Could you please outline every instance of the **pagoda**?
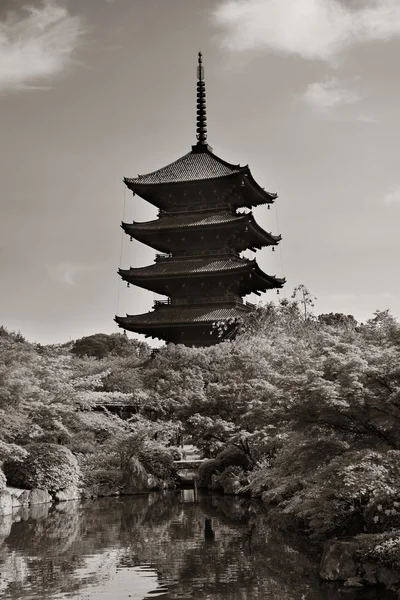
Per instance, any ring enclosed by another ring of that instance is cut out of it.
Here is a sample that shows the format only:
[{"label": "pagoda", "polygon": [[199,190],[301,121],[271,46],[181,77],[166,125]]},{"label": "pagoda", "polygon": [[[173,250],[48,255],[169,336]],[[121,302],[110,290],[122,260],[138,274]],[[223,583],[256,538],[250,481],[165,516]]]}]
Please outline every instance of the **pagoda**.
[{"label": "pagoda", "polygon": [[124,182],[131,191],[158,208],[158,219],[146,222],[121,223],[126,234],[158,251],[153,265],[137,268],[119,269],[119,274],[125,282],[168,297],[164,300],[156,301],[151,311],[144,314],[115,317],[117,324],[123,329],[171,342],[194,346],[208,346],[234,336],[239,318],[255,307],[242,299],[251,292],[256,294],[284,286],[285,280],[264,273],[255,261],[241,256],[242,251],[277,245],[281,238],[265,231],[256,221],[251,211],[253,207],[272,204],[278,195],[266,191],[253,180],[249,167],[231,164],[215,155],[207,142],[205,81],[201,54],[199,52],[197,74],[197,142],[188,153],[170,164],[154,172],[134,178],[124,178]]}]

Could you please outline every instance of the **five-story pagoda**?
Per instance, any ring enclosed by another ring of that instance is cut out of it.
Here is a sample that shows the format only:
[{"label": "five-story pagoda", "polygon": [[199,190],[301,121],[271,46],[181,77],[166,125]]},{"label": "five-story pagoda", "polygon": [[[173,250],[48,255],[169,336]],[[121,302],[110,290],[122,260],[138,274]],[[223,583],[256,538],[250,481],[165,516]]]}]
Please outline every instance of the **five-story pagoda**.
[{"label": "five-story pagoda", "polygon": [[[267,192],[255,182],[248,167],[230,164],[215,155],[207,142],[205,84],[201,53],[199,53],[197,75],[197,143],[190,152],[167,166],[149,174],[123,180],[130,190],[159,209],[158,219],[148,222],[122,223],[122,227],[129,236],[159,251],[153,265],[139,268],[119,269],[119,274],[126,282],[166,296],[168,300],[156,301],[152,311],[144,314],[115,318],[118,325],[126,330],[162,339],[169,342],[198,346],[211,345],[234,335],[238,318],[254,306],[243,302],[243,296],[282,287],[285,280],[263,273],[256,261],[241,257],[240,253],[247,249],[254,251],[265,246],[277,245],[281,238],[268,233],[257,224],[251,212],[238,210],[273,203],[276,195]],[[216,324],[224,324],[222,337]]]}]

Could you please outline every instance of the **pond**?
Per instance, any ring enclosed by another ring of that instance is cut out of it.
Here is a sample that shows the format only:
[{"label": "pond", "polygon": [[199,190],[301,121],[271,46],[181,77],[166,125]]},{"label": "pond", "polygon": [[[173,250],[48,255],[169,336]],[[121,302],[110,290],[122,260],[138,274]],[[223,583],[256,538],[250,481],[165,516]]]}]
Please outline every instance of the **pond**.
[{"label": "pond", "polygon": [[353,590],[334,583],[329,584],[319,581],[317,573],[318,565],[300,540],[269,527],[261,505],[229,497],[195,494],[194,489],[174,492],[119,498],[108,498],[78,503],[68,502],[54,506],[37,506],[0,521],[0,598],[19,600],[140,600],[154,598],[188,600],[269,600],[379,600],[391,599],[396,596],[373,588]]}]

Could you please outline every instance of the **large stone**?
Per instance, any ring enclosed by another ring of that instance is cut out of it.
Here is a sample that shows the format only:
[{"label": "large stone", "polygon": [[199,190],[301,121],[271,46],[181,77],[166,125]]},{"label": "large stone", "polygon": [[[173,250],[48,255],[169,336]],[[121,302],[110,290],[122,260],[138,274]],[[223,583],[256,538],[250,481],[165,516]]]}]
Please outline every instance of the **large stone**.
[{"label": "large stone", "polygon": [[377,584],[377,580],[376,573],[378,567],[376,563],[373,563],[367,562],[362,564],[362,579],[368,584],[372,585],[376,585]]},{"label": "large stone", "polygon": [[12,514],[12,498],[10,492],[7,490],[0,490],[0,516],[2,516]]},{"label": "large stone", "polygon": [[44,489],[34,489],[31,491],[30,504],[30,505],[45,504],[50,503],[52,502],[52,498],[48,491]]},{"label": "large stone", "polygon": [[326,580],[347,580],[357,575],[356,563],[354,558],[355,554],[359,547],[358,542],[353,538],[348,539],[333,539],[328,541],[325,545],[320,568],[320,576]]},{"label": "large stone", "polygon": [[83,499],[92,499],[97,497],[97,494],[92,490],[88,488],[81,488],[80,492],[82,500]]},{"label": "large stone", "polygon": [[0,545],[10,534],[13,521],[12,514],[7,514],[9,515],[2,515],[0,519]]},{"label": "large stone", "polygon": [[80,494],[78,488],[72,486],[55,492],[54,497],[55,501],[62,502],[70,500],[75,500],[80,498]]},{"label": "large stone", "polygon": [[30,490],[25,490],[13,488],[10,492],[11,494],[13,507],[26,506],[28,506],[30,502],[31,492]]},{"label": "large stone", "polygon": [[242,487],[239,480],[237,476],[233,476],[228,478],[224,478],[223,485],[223,490],[225,494],[231,495],[235,495],[239,494],[242,488]]},{"label": "large stone", "polygon": [[362,579],[359,577],[351,577],[347,579],[344,584],[345,587],[363,587]]},{"label": "large stone", "polygon": [[18,488],[7,486],[7,490],[11,495],[12,504],[14,508],[27,505],[29,504],[30,491],[22,488]]},{"label": "large stone", "polygon": [[397,585],[400,581],[400,572],[396,570],[382,566],[377,569],[376,573],[376,577],[379,583],[385,584],[384,585],[389,588],[392,588]]}]

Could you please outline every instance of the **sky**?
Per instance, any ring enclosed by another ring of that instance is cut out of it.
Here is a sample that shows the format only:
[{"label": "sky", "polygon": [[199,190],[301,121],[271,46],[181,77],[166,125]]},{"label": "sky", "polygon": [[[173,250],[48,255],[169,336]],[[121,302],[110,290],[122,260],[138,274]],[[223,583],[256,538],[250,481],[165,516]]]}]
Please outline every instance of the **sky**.
[{"label": "sky", "polygon": [[400,203],[400,79],[397,72],[400,49],[400,0],[136,0],[0,0],[0,324],[22,333],[28,340],[41,343],[59,343],[100,332],[118,332],[113,315],[138,314],[151,310],[156,294],[121,283],[116,269],[152,264],[156,251],[121,234],[120,221],[146,221],[156,218],[156,209],[126,189],[121,179],[153,171],[186,154],[195,142],[196,54],[202,49],[207,90],[208,141],[218,156],[232,163],[248,164],[257,183],[279,196],[271,211],[261,206],[254,211],[258,222],[269,232],[282,234],[282,241],[274,254],[269,247],[256,253],[259,264],[267,273],[288,279],[279,298],[274,291],[263,295],[262,302],[290,296],[297,285],[304,284],[315,299],[315,313],[342,312],[365,322],[379,308],[400,317],[399,237]]}]

